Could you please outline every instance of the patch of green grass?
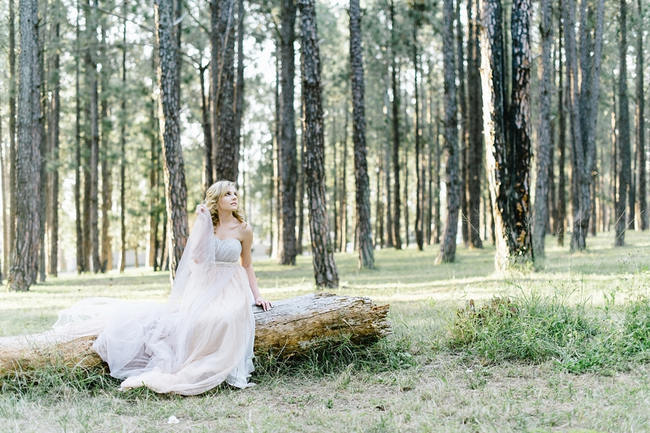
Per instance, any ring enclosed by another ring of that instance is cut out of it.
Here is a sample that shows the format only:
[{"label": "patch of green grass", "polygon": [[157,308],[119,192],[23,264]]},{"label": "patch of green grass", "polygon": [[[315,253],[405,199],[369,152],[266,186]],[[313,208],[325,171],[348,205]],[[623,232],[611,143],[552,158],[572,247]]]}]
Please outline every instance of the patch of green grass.
[{"label": "patch of green grass", "polygon": [[533,294],[509,298],[497,297],[478,307],[471,301],[463,308],[458,310],[450,327],[449,346],[465,355],[478,357],[482,362],[490,363],[508,361],[521,361],[539,363],[551,360],[562,368],[574,373],[611,369],[622,370],[627,368],[630,362],[647,361],[650,351],[650,304],[647,298],[642,298],[621,307],[624,319],[622,324],[616,315],[605,314],[598,310],[585,308],[585,304],[569,305],[558,297],[544,297]]}]

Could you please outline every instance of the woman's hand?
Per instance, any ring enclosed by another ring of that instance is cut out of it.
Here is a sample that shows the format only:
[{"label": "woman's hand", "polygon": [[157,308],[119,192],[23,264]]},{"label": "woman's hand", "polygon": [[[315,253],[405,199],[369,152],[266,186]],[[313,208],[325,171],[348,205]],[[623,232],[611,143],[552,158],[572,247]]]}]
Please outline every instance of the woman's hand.
[{"label": "woman's hand", "polygon": [[267,301],[263,298],[260,296],[255,299],[255,304],[258,306],[262,307],[264,311],[267,311],[272,308],[272,306],[271,302]]},{"label": "woman's hand", "polygon": [[196,210],[196,214],[198,215],[202,213],[208,213],[208,210],[206,205],[204,204],[198,204]]}]

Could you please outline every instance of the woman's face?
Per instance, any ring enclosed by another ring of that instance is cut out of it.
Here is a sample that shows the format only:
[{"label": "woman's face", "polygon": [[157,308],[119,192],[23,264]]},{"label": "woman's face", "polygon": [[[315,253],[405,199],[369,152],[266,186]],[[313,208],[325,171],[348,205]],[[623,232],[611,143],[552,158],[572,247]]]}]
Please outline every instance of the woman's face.
[{"label": "woman's face", "polygon": [[218,208],[224,211],[234,211],[238,209],[238,197],[237,192],[235,188],[231,186],[227,190],[218,203]]}]

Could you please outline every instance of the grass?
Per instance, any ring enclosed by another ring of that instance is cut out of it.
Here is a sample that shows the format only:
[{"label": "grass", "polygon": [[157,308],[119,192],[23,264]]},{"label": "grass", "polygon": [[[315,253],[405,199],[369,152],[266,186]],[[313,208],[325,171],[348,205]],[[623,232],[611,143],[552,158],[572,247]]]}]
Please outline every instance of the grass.
[{"label": "grass", "polygon": [[[297,431],[429,432],[546,431],[650,431],[647,403],[650,399],[649,343],[650,339],[650,235],[628,232],[628,246],[615,250],[610,234],[588,239],[589,251],[571,255],[548,238],[545,269],[502,276],[493,274],[493,249],[469,250],[459,246],[456,264],[433,265],[437,248],[376,251],[376,271],[357,271],[355,255],[337,254],[336,259],[342,283],[337,294],[371,296],[377,303],[390,303],[393,334],[373,346],[360,348],[347,344],[316,354],[294,364],[271,359],[257,360],[256,387],[242,391],[223,386],[198,397],[161,396],[146,390],[117,392],[117,382],[100,373],[56,368],[41,370],[29,382],[18,379],[3,380],[0,399],[0,431],[130,432]],[[118,275],[61,276],[34,287],[27,293],[0,292],[0,336],[42,331],[54,323],[57,311],[87,296],[103,296],[164,300],[168,293],[168,276],[141,269]],[[272,300],[312,292],[311,258],[304,256],[293,269],[280,266],[269,260],[254,263],[262,292]],[[166,423],[172,414],[180,423]]]}]

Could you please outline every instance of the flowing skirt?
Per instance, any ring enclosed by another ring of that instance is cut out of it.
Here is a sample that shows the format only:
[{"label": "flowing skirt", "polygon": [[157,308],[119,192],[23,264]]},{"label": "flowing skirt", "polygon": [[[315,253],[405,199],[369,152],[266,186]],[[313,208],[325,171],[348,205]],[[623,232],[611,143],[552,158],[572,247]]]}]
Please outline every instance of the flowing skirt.
[{"label": "flowing skirt", "polygon": [[108,365],[112,376],[123,380],[121,389],[145,386],[159,393],[175,393],[185,395],[200,394],[224,382],[239,388],[250,386],[248,379],[253,369],[254,319],[252,311],[253,299],[245,269],[236,263],[214,262],[207,266],[194,269],[181,294],[170,298],[166,303],[129,301],[109,298],[88,298],[61,312],[54,329],[75,336],[99,334],[92,347]]}]

